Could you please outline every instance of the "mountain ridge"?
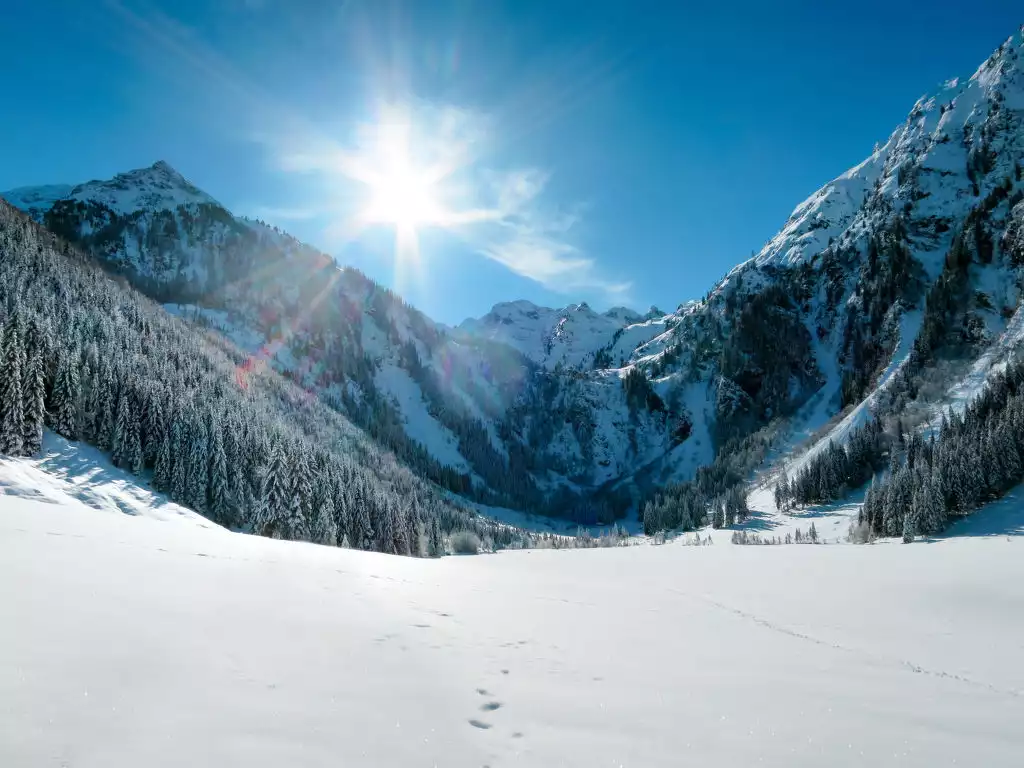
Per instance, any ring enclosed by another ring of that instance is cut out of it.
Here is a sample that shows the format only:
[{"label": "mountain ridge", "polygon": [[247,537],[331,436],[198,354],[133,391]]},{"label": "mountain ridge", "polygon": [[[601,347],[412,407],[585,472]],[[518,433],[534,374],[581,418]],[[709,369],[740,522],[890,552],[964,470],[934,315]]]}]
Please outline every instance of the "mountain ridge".
[{"label": "mountain ridge", "polygon": [[[688,480],[730,445],[762,433],[809,434],[869,398],[900,356],[920,348],[917,330],[930,337],[928,355],[976,354],[999,338],[1021,299],[1021,263],[1012,233],[1020,232],[1021,162],[1024,157],[1024,77],[1021,72],[1022,33],[1018,30],[966,80],[952,80],[917,101],[904,121],[866,159],[810,195],[754,257],[733,267],[701,300],[681,304],[674,312],[641,314],[619,308],[598,314],[583,302],[552,310],[523,300],[499,303],[487,314],[446,329],[352,269],[335,269],[331,257],[265,225],[237,218],[163,163],[77,187],[42,213],[41,220],[165,304],[194,306],[194,318],[216,323],[223,333],[248,333],[272,350],[271,361],[351,414],[371,413],[356,422],[376,428],[378,439],[414,443],[459,475],[458,492],[484,494],[489,501],[556,512],[572,507],[581,518],[617,516],[659,486]],[[965,289],[939,318],[928,302],[951,273],[954,250]],[[22,187],[14,197],[37,212],[47,193]],[[331,301],[320,302],[325,278]]]}]

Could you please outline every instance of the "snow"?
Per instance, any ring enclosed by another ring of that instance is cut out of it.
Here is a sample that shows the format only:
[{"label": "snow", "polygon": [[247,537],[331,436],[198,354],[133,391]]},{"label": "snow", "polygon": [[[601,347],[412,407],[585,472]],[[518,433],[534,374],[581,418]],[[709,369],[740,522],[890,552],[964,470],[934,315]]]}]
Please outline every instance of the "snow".
[{"label": "snow", "polygon": [[20,187],[0,194],[7,202],[16,207],[27,212],[34,220],[41,221],[44,213],[52,207],[55,202],[66,197],[71,193],[72,186],[63,184],[45,185]]},{"label": "snow", "polygon": [[404,369],[390,363],[382,363],[380,370],[373,377],[379,391],[389,394],[403,416],[405,432],[413,439],[425,447],[433,457],[442,463],[464,472],[469,471],[470,467],[458,450],[458,442],[453,433],[430,415],[420,387]]},{"label": "snow", "polygon": [[[795,537],[797,530],[806,535],[813,523],[820,540],[827,544],[845,544],[851,523],[855,523],[864,493],[863,489],[855,492],[839,503],[815,505],[783,511],[778,510],[774,501],[774,478],[770,478],[751,489],[746,501],[750,512],[747,522],[737,525],[736,529],[770,539],[776,537],[783,541],[787,534]],[[725,542],[731,542],[731,531],[709,531],[704,534],[711,533]]]},{"label": "snow", "polygon": [[864,161],[816,192],[796,208],[781,231],[767,243],[753,261],[759,266],[773,265],[794,266],[814,256],[822,250],[850,224],[862,205],[866,195],[880,175],[893,145],[893,138]]},{"label": "snow", "polygon": [[878,383],[874,390],[851,410],[843,419],[805,452],[787,466],[786,471],[792,476],[799,472],[813,457],[833,443],[843,446],[853,431],[869,421],[873,413],[873,408],[879,397],[890,384],[909,358],[913,343],[919,333],[923,319],[923,311],[914,309],[904,311],[900,318],[899,340],[888,365],[879,378]]},{"label": "snow", "polygon": [[169,501],[162,495],[140,485],[138,479],[112,466],[102,453],[89,445],[70,441],[46,429],[40,458],[0,458],[0,511],[8,507],[14,498],[59,505],[70,510],[97,510],[115,515],[143,516],[156,521],[175,521],[206,529],[219,527],[191,510]]},{"label": "snow", "polygon": [[[0,765],[147,766],[505,766],[854,766],[1017,765],[1024,746],[1024,667],[1020,663],[1020,639],[1024,634],[1024,537],[981,536],[906,546],[736,547],[714,547],[642,546],[606,550],[530,551],[424,561],[262,538],[4,494],[0,504],[0,641]],[[0,477],[8,478],[17,460],[0,464]]]},{"label": "snow", "polygon": [[483,504],[459,498],[460,504],[472,508],[481,516],[517,528],[542,533],[548,533],[566,536],[575,536],[583,529],[596,537],[609,533],[617,526],[625,530],[632,536],[640,535],[642,526],[635,515],[631,515],[611,525],[582,526],[567,520],[555,518],[514,509]]},{"label": "snow", "polygon": [[975,361],[965,376],[951,387],[942,399],[931,408],[926,433],[937,432],[943,414],[951,408],[957,413],[962,414],[968,404],[984,391],[992,375],[1004,369],[1008,360],[1020,347],[1024,340],[1024,307],[1019,307],[1010,319],[1004,331],[996,339]]},{"label": "snow", "polygon": [[559,309],[541,307],[524,300],[496,304],[489,313],[480,319],[468,319],[458,326],[457,331],[463,334],[500,342],[512,347],[534,362],[550,369],[560,364],[575,367],[589,367],[595,353],[610,343],[617,332],[640,319],[639,313],[619,307],[600,315],[584,303]]},{"label": "snow", "polygon": [[100,202],[118,214],[127,215],[142,209],[153,210],[174,210],[180,205],[207,204],[221,207],[217,201],[191,184],[163,160],[149,167],[115,175],[113,179],[106,181],[92,181],[76,186],[67,196],[76,200]]},{"label": "snow", "polygon": [[265,348],[267,341],[264,334],[249,327],[237,317],[226,311],[201,307],[197,305],[168,303],[162,305],[163,309],[171,314],[190,321],[199,321],[216,330],[235,344],[239,349],[254,354]]}]

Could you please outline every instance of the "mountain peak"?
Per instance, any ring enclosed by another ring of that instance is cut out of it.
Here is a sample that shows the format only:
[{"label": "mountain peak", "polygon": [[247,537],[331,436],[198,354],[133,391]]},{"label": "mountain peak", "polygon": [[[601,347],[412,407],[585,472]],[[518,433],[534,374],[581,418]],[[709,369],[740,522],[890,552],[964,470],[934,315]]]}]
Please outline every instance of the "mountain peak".
[{"label": "mountain peak", "polygon": [[171,165],[164,160],[157,160],[150,168],[150,170],[161,172],[166,175],[179,178],[183,178],[179,172],[174,169]]},{"label": "mountain peak", "polygon": [[196,187],[164,160],[158,160],[153,165],[121,173],[108,180],[95,180],[76,186],[68,196],[78,200],[99,202],[119,214],[127,214],[140,210],[173,210],[182,205],[198,205],[202,204],[222,206],[211,196]]}]

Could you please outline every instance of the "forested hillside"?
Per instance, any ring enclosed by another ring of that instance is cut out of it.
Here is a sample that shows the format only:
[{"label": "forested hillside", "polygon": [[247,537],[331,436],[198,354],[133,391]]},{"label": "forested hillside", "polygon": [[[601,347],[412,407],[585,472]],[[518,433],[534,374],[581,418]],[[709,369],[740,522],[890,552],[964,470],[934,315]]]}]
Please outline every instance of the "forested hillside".
[{"label": "forested hillside", "polygon": [[84,255],[7,204],[0,201],[0,452],[13,456],[35,454],[47,426],[69,439],[85,441],[109,453],[114,464],[222,525],[278,538],[307,540],[400,554],[441,555],[450,532],[469,530],[500,547],[523,543],[521,533],[483,520],[449,500],[439,489],[416,475],[337,412],[217,334],[198,331],[109,276]]}]

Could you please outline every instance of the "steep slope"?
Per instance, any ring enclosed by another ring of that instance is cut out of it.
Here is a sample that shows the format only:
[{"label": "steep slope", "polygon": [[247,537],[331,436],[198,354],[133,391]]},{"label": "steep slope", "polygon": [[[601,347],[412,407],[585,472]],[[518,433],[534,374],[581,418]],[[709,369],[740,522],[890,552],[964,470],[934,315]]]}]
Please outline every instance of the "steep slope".
[{"label": "steep slope", "polygon": [[[873,416],[892,420],[892,430],[912,428],[911,414],[931,413],[976,359],[984,366],[1011,353],[1002,346],[1021,299],[1020,202],[1024,196],[1024,68],[1022,64],[1022,35],[1019,31],[986,60],[970,79],[950,82],[916,103],[906,121],[867,160],[831,182],[798,206],[784,228],[752,259],[732,270],[702,303],[685,308],[655,354],[638,363],[662,377],[705,380],[716,390],[712,430],[720,442],[760,431],[758,441],[734,444],[696,484],[669,490],[654,507],[654,527],[694,522],[695,509],[720,508],[730,487],[745,479],[761,459],[788,453],[793,445],[818,432],[810,457],[834,442],[840,443]],[[778,416],[784,416],[788,439],[779,433]]]}]

